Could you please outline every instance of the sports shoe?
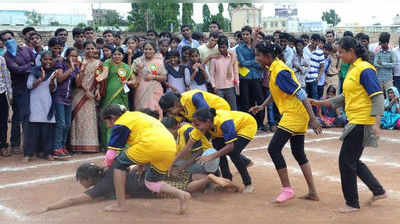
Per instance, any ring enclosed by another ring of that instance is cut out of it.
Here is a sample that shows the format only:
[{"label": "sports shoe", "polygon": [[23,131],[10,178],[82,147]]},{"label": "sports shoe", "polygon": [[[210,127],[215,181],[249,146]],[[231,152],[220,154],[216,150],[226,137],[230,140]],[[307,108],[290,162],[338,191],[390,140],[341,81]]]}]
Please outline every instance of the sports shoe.
[{"label": "sports shoe", "polygon": [[54,151],[53,158],[56,159],[65,159],[71,157],[67,155],[66,155],[63,150],[64,149],[58,149]]},{"label": "sports shoe", "polygon": [[243,193],[250,193],[254,192],[254,187],[251,185],[247,185],[246,187],[245,185],[245,189],[244,187]]},{"label": "sports shoe", "polygon": [[67,149],[64,148],[62,149],[67,158],[71,158],[72,156],[71,155]]},{"label": "sports shoe", "polygon": [[294,198],[295,196],[294,190],[290,187],[284,187],[280,195],[276,198],[276,202],[281,203],[289,200]]}]

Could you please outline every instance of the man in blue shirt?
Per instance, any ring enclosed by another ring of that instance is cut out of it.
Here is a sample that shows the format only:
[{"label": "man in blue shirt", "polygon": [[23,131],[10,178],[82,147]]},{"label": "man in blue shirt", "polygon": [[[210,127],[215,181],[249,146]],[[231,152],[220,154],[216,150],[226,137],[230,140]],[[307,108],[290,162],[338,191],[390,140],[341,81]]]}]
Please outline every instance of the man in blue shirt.
[{"label": "man in blue shirt", "polygon": [[185,24],[181,26],[181,32],[184,38],[183,39],[179,44],[178,46],[178,50],[181,55],[182,47],[187,46],[191,47],[192,48],[197,48],[200,46],[199,42],[193,39],[192,38],[192,32],[189,26]]}]

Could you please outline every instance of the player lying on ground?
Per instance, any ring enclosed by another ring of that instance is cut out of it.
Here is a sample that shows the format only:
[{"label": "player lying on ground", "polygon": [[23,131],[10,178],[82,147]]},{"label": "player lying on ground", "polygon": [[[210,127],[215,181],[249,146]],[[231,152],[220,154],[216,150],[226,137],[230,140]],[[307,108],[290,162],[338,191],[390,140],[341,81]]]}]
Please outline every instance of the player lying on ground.
[{"label": "player lying on ground", "polygon": [[[114,167],[108,168],[107,170],[103,167],[98,166],[93,163],[86,163],[79,167],[76,172],[76,178],[79,183],[88,190],[75,196],[61,200],[45,208],[29,213],[31,215],[44,213],[53,210],[65,208],[89,202],[96,199],[111,199],[116,198],[114,194],[115,190],[113,182]],[[211,175],[199,175],[199,174],[191,176],[191,175],[187,173],[178,179],[174,177],[170,179],[164,180],[169,184],[175,186],[178,188],[192,193],[195,192],[203,191],[209,183],[213,183],[222,188],[232,191],[240,191],[241,189],[229,180]],[[126,182],[125,189],[127,198],[162,198],[168,195],[155,194],[148,189],[145,184],[145,176],[140,169],[131,168],[129,173],[126,174]],[[150,171],[149,167],[144,172]]]}]

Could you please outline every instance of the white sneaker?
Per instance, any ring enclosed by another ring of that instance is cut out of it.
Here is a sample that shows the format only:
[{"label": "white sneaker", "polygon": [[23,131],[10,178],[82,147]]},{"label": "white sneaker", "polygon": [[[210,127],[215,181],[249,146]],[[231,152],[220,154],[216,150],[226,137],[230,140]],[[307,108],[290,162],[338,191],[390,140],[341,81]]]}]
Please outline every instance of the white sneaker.
[{"label": "white sneaker", "polygon": [[254,187],[252,185],[248,185],[247,187],[246,185],[243,191],[243,193],[250,193],[254,192]]}]

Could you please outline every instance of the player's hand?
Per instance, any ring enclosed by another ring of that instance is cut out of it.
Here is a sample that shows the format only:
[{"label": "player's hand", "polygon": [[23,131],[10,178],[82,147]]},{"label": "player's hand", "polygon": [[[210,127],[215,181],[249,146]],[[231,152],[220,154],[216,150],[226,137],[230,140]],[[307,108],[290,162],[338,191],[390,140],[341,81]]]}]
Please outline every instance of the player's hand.
[{"label": "player's hand", "polygon": [[29,216],[33,216],[42,214],[50,210],[47,209],[49,208],[41,208],[41,209],[28,212],[26,215]]},{"label": "player's hand", "polygon": [[320,105],[320,101],[314,99],[308,98],[308,100],[312,106],[319,106]]},{"label": "player's hand", "polygon": [[321,134],[322,133],[322,129],[321,125],[319,121],[315,119],[312,119],[310,122],[312,128],[317,135]]},{"label": "player's hand", "polygon": [[264,109],[264,107],[260,105],[256,105],[256,106],[250,108],[249,111],[251,113],[254,115],[258,113]]},{"label": "player's hand", "polygon": [[379,124],[374,124],[376,125],[373,125],[371,132],[375,135],[377,140],[379,140],[380,136],[380,129]]}]

